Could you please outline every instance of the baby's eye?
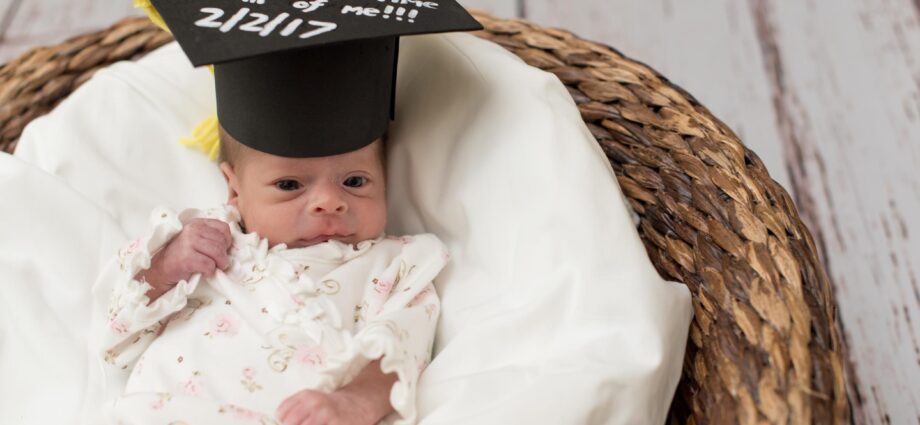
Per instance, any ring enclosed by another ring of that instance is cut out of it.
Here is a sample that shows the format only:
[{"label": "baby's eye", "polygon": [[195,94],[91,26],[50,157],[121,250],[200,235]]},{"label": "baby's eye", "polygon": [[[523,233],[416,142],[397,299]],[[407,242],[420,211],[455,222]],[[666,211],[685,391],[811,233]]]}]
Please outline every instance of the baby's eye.
[{"label": "baby's eye", "polygon": [[366,177],[358,176],[351,176],[346,179],[343,183],[345,186],[350,187],[357,188],[363,186],[367,181]]},{"label": "baby's eye", "polygon": [[282,180],[275,183],[275,186],[279,189],[283,191],[293,191],[298,189],[301,187],[300,183],[295,180]]}]

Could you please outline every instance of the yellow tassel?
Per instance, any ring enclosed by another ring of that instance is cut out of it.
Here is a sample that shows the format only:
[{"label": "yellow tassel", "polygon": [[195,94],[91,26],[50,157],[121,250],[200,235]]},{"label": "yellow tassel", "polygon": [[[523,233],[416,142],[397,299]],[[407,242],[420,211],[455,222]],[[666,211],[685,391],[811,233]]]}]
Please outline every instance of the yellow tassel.
[{"label": "yellow tassel", "polygon": [[162,29],[166,31],[172,33],[159,13],[155,8],[150,2],[150,0],[134,0],[134,5],[136,8],[140,8],[144,10],[152,22]]},{"label": "yellow tassel", "polygon": [[216,161],[219,153],[219,144],[218,121],[215,113],[202,121],[193,131],[191,136],[183,138],[179,141],[183,145],[198,150],[205,154],[212,161]]},{"label": "yellow tassel", "polygon": [[[211,161],[216,161],[219,153],[219,142],[218,123],[216,114],[210,116],[197,125],[193,131],[191,136],[180,140],[181,144],[198,150],[207,155]],[[166,31],[171,33],[168,27],[162,17],[149,0],[134,0],[134,6],[143,9],[154,24]],[[213,76],[213,65],[208,67]]]}]

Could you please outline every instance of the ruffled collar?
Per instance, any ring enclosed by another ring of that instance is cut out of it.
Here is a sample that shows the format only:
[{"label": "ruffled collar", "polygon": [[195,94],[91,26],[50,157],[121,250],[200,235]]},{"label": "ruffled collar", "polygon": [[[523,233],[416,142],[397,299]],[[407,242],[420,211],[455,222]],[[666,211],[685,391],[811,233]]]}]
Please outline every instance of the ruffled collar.
[{"label": "ruffled collar", "polygon": [[372,247],[383,239],[382,235],[374,239],[362,241],[355,244],[349,244],[334,240],[332,240],[311,246],[299,248],[287,248],[284,244],[280,244],[272,248],[272,250],[278,249],[278,255],[291,261],[300,262],[310,261],[311,262],[322,262],[340,264],[362,255]]},{"label": "ruffled collar", "polygon": [[244,233],[240,225],[241,217],[238,211],[233,205],[225,204],[220,218],[229,223],[234,244],[230,255],[242,261],[253,259],[264,260],[266,257],[276,255],[286,260],[297,263],[310,262],[319,262],[337,264],[341,264],[362,255],[385,237],[384,233],[374,239],[361,241],[356,244],[350,244],[335,240],[329,241],[306,247],[296,248],[289,248],[284,244],[278,244],[269,248],[267,239],[261,237],[255,232]]}]

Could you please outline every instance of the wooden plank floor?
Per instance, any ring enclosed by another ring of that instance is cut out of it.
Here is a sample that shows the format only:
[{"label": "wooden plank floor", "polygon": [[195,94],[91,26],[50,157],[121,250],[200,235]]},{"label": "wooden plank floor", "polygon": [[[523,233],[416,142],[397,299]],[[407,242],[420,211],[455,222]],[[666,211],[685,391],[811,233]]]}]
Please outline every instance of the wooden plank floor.
[{"label": "wooden plank floor", "polygon": [[[802,216],[813,233],[834,285],[853,370],[854,407],[858,423],[879,424],[920,423],[920,176],[920,93],[920,0],[837,0],[833,1],[725,0],[694,2],[666,0],[460,0],[464,5],[486,9],[504,17],[521,16],[544,25],[570,29],[583,37],[615,46],[626,54],[652,66],[689,91],[724,121],[761,157],[774,178],[792,193]],[[128,0],[0,0],[0,64],[31,46],[58,42],[73,35],[105,27],[119,18],[134,13]]]},{"label": "wooden plank floor", "polygon": [[5,62],[13,56],[33,46],[53,44],[79,34],[104,28],[117,20],[130,14],[139,14],[134,9],[130,0],[0,0],[0,12],[6,12],[0,20],[0,30],[0,62]]},{"label": "wooden plank floor", "polygon": [[744,142],[761,156],[774,178],[791,192],[805,222],[813,232],[835,288],[854,371],[855,417],[861,424],[920,423],[920,220],[920,126],[920,2],[908,0],[836,0],[832,2],[795,2],[776,0],[712,0],[704,3],[667,0],[596,0],[572,2],[525,0],[524,17],[542,24],[572,29],[587,38],[605,42],[653,66],[695,96],[738,133]]}]

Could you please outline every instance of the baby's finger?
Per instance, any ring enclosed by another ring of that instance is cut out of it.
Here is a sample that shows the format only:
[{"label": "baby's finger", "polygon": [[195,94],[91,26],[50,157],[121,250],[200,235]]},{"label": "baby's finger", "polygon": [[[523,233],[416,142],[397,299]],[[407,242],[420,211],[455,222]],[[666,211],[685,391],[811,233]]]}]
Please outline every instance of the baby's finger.
[{"label": "baby's finger", "polygon": [[288,421],[294,419],[291,414],[292,408],[297,404],[291,399],[294,397],[290,397],[283,402],[279,406],[276,412],[276,418],[283,424],[294,423]]},{"label": "baby's finger", "polygon": [[300,424],[303,425],[326,425],[331,423],[327,410],[302,410],[304,416]]},{"label": "baby's finger", "polygon": [[216,264],[214,260],[207,256],[199,253],[188,258],[189,269],[193,273],[200,273],[204,276],[209,277],[214,275],[216,268]]},{"label": "baby's finger", "polygon": [[196,252],[205,256],[206,256],[214,262],[217,268],[224,270],[229,266],[229,258],[227,254],[227,249],[223,246],[221,242],[217,242],[209,239],[200,239],[194,246]]},{"label": "baby's finger", "polygon": [[276,410],[276,417],[280,420],[284,421],[291,412],[291,411],[298,403],[298,397],[297,397],[299,393],[295,393],[295,394],[288,397],[280,404]]},{"label": "baby's finger", "polygon": [[299,424],[309,417],[316,404],[315,398],[304,396],[309,393],[309,389],[294,394],[283,401],[279,406],[276,412],[276,416],[284,424]]},{"label": "baby's finger", "polygon": [[219,231],[209,226],[202,225],[195,234],[199,239],[211,241],[219,245],[224,247],[225,250],[228,250],[230,246],[230,242],[228,242],[226,237]]},{"label": "baby's finger", "polygon": [[312,413],[308,407],[301,405],[295,405],[288,414],[286,420],[282,420],[285,424],[289,423],[293,425],[306,425],[315,423]]},{"label": "baby's finger", "polygon": [[216,230],[225,240],[228,246],[232,244],[232,237],[229,225],[225,222],[219,220],[213,219],[207,219],[202,222],[210,228]]}]

